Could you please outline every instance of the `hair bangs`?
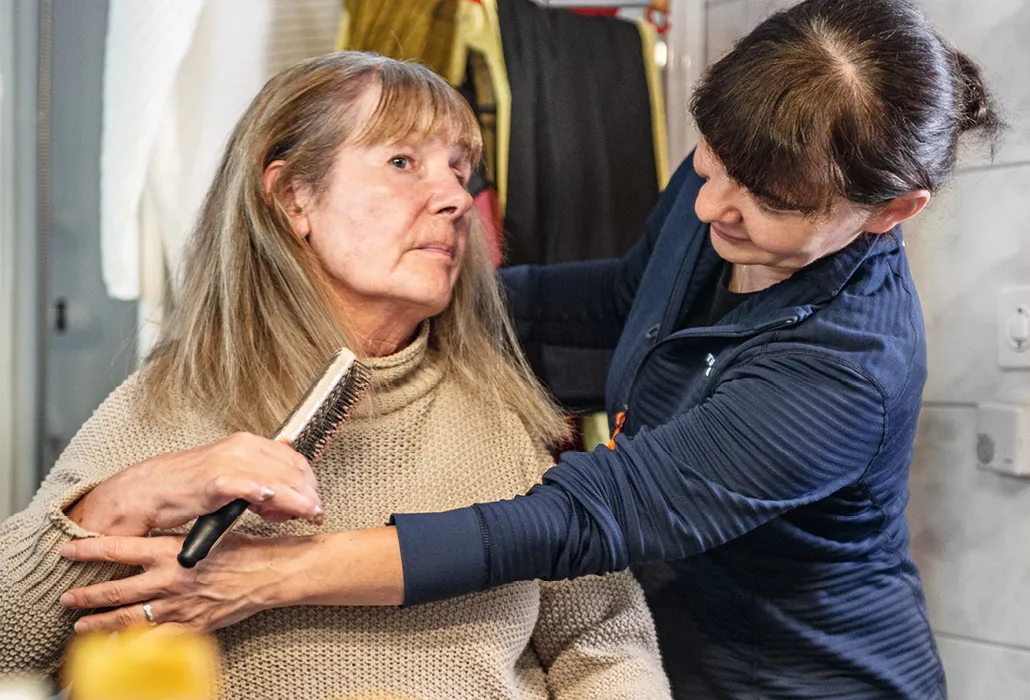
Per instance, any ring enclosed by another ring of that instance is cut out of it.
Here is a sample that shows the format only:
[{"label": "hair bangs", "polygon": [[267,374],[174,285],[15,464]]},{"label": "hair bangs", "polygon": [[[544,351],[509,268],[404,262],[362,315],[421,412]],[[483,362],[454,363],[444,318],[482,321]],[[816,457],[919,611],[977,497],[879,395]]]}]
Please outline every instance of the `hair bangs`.
[{"label": "hair bangs", "polygon": [[[835,115],[831,104],[814,111],[807,107],[813,103],[811,74],[803,80],[771,81],[758,60],[741,59],[735,48],[735,62],[720,61],[703,77],[692,97],[691,109],[700,132],[729,175],[764,204],[774,209],[795,210],[810,214],[828,211],[845,192],[841,175],[827,149]],[[764,47],[756,46],[760,55]],[[807,75],[811,69],[801,69]]]},{"label": "hair bangs", "polygon": [[378,102],[372,114],[356,134],[352,142],[361,145],[396,143],[414,135],[425,139],[439,137],[463,150],[470,164],[477,165],[482,157],[483,141],[480,126],[470,106],[443,78],[416,64],[393,62],[379,67],[380,93]]}]

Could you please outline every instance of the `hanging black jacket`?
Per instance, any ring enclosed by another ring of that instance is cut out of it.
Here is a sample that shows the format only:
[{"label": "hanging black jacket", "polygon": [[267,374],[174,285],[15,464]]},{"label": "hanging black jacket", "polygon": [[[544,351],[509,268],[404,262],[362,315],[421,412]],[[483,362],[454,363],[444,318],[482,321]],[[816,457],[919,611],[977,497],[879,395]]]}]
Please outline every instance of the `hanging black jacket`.
[{"label": "hanging black jacket", "polygon": [[[565,10],[544,8],[529,0],[499,0],[498,7],[504,55],[512,99],[505,233],[508,265],[535,264],[618,257],[630,249],[658,195],[658,176],[653,141],[651,110],[639,29],[632,23],[609,17],[583,16]],[[559,400],[572,408],[602,410],[604,382],[611,355],[609,350],[573,348],[540,343],[525,347],[535,369]]]}]

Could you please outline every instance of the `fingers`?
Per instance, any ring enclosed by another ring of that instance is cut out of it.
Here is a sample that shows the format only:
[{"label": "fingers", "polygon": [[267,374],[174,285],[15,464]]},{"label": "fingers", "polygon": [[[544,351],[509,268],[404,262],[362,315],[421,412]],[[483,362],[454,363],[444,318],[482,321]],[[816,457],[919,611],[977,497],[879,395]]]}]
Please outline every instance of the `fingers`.
[{"label": "fingers", "polygon": [[152,572],[147,572],[135,576],[69,590],[60,597],[61,604],[72,609],[92,609],[118,607],[145,602],[159,596],[167,595],[169,586],[161,585],[160,576]]},{"label": "fingers", "polygon": [[267,480],[265,484],[260,483],[249,476],[228,475],[224,474],[211,479],[208,485],[208,492],[205,503],[210,512],[235,499],[242,498],[251,504],[253,510],[263,517],[267,514],[276,514],[285,515],[285,519],[300,518],[315,523],[322,519],[323,513],[315,488],[308,484],[291,484],[281,480]]},{"label": "fingers", "polygon": [[126,537],[118,536],[103,536],[101,537],[85,538],[71,541],[62,547],[61,554],[64,558],[74,561],[104,561],[148,568],[153,566],[156,560],[168,547],[165,538]]},{"label": "fingers", "polygon": [[73,561],[105,561],[144,567],[148,571],[122,579],[100,583],[67,591],[59,598],[62,605],[74,609],[92,609],[104,607],[116,607],[144,601],[175,592],[181,587],[180,577],[192,575],[175,564],[175,556],[181,546],[182,538],[173,536],[148,538],[106,537],[77,540],[69,543],[62,548],[62,556]]},{"label": "fingers", "polygon": [[[294,515],[273,508],[269,508],[253,505],[250,508],[253,512],[268,523],[280,524],[297,519]],[[317,526],[324,524],[324,516],[321,512],[309,520],[310,523]]]},{"label": "fingers", "polygon": [[146,495],[135,500],[148,503],[146,518],[149,528],[170,529],[186,523],[198,516],[213,512],[238,498],[259,507],[262,514],[275,512],[321,525],[323,520],[315,475],[305,458],[285,444],[247,433],[236,433],[213,444],[156,457],[132,469],[138,478],[132,492]]},{"label": "fingers", "polygon": [[[144,613],[142,603],[125,606],[112,611],[85,616],[76,621],[74,629],[77,634],[98,633],[107,633],[119,631],[132,627],[146,626],[151,625]],[[161,601],[153,601],[150,606],[155,621],[160,627],[161,619]]]},{"label": "fingers", "polygon": [[262,513],[276,511],[318,524],[323,513],[314,474],[306,459],[286,444],[245,433],[238,433],[219,443],[220,459],[215,478],[211,480],[209,498],[219,502],[211,510],[237,498],[242,498],[259,507]]}]

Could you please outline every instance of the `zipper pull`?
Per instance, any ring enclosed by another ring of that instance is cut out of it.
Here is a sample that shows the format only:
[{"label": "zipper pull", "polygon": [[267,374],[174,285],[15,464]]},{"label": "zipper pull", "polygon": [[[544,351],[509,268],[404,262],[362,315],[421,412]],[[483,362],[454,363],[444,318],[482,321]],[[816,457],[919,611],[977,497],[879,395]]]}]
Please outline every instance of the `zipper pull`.
[{"label": "zipper pull", "polygon": [[613,450],[616,448],[615,438],[621,431],[625,423],[626,417],[626,411],[621,411],[616,414],[615,423],[615,427],[612,433],[609,441],[607,445],[608,449]]}]

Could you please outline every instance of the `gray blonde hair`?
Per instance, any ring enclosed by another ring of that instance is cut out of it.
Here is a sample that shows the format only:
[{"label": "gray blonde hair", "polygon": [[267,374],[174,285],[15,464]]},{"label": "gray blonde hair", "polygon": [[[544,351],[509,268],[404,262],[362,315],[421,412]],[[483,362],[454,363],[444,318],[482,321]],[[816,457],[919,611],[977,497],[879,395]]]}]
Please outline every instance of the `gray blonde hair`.
[{"label": "gray blonde hair", "polygon": [[[359,52],[339,52],[308,60],[279,73],[266,84],[237,123],[204,203],[184,259],[181,288],[144,371],[146,405],[152,416],[167,416],[182,406],[200,407],[227,429],[270,435],[332,352],[343,344],[357,351],[353,334],[333,312],[327,273],[306,243],[294,235],[286,209],[286,189],[291,183],[307,186],[318,196],[328,184],[336,151],[342,146],[393,143],[413,134],[443,136],[465,151],[473,165],[481,158],[482,138],[477,120],[461,96],[444,80],[423,66]],[[443,312],[429,321],[432,358],[467,388],[517,413],[534,438],[552,445],[567,437],[567,426],[557,406],[538,382],[519,350],[484,237],[474,221],[451,301]],[[380,89],[378,104],[370,119],[358,120],[359,99],[373,86]],[[270,162],[284,161],[271,193],[264,190],[263,174]]]}]

